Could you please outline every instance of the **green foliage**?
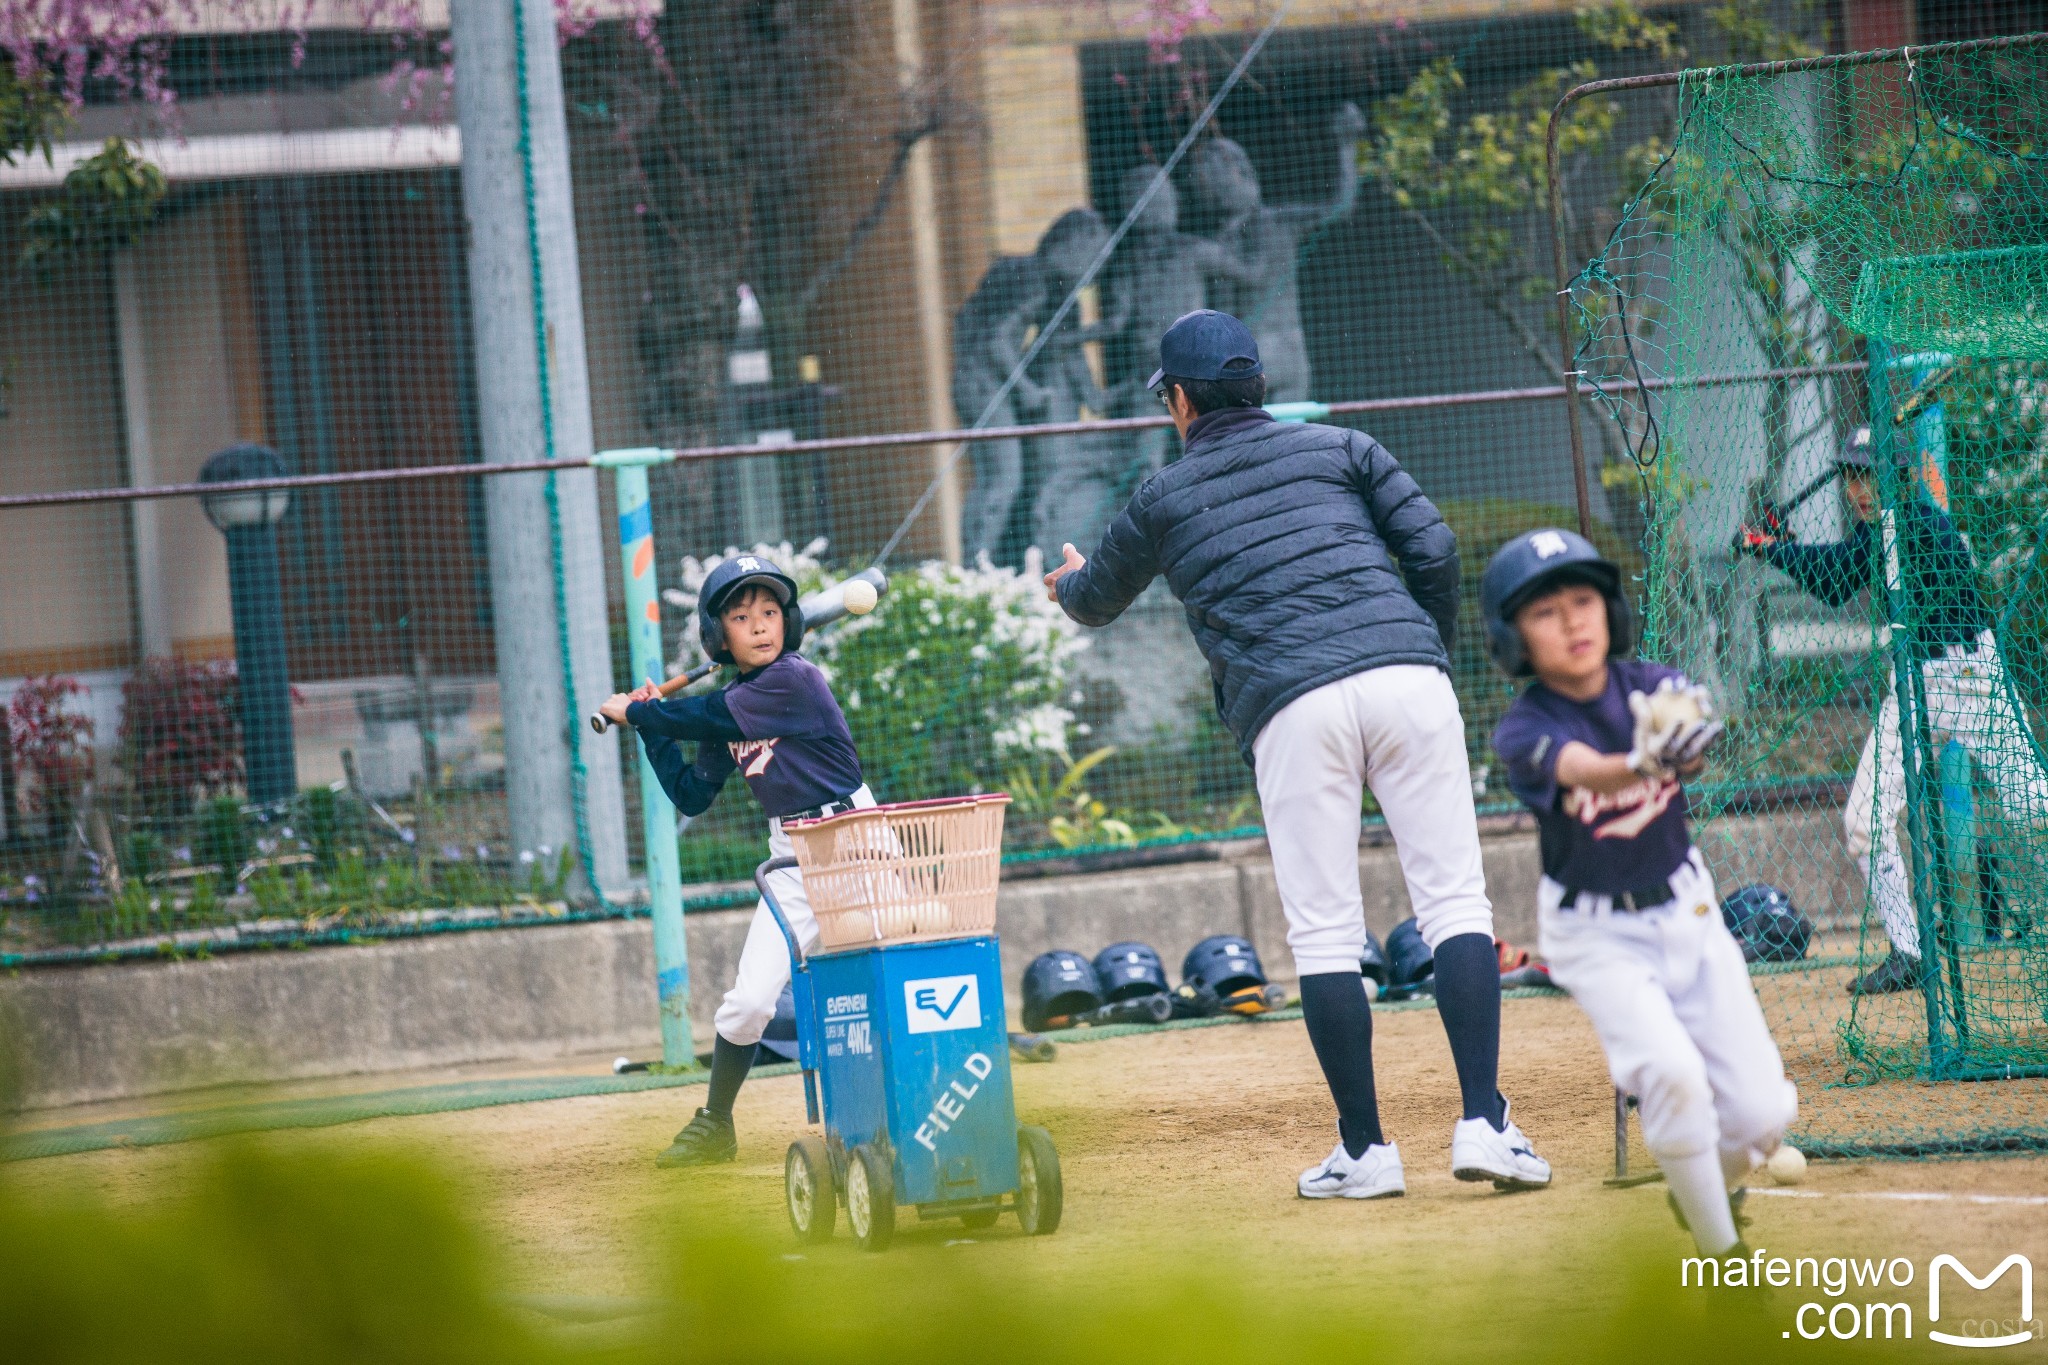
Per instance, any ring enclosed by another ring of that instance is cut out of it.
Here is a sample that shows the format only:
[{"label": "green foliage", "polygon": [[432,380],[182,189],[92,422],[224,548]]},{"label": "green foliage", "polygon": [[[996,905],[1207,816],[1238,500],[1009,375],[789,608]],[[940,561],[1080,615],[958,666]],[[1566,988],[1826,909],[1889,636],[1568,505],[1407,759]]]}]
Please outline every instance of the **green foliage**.
[{"label": "green foliage", "polygon": [[199,834],[195,850],[198,864],[218,868],[230,884],[250,858],[251,841],[246,818],[239,798],[223,795],[210,799],[201,810]]},{"label": "green foliage", "polygon": [[70,109],[60,92],[53,88],[47,74],[38,67],[23,69],[10,61],[0,61],[0,165],[15,165],[28,156],[40,153],[48,164],[52,158],[55,138],[71,121]]},{"label": "green foliage", "polygon": [[335,791],[325,786],[311,788],[300,794],[298,818],[314,857],[316,869],[324,873],[330,871],[334,865],[342,831],[338,797]]},{"label": "green foliage", "polygon": [[1061,848],[1104,847],[1130,847],[1144,841],[1182,837],[1194,831],[1153,810],[1140,814],[1113,808],[1080,785],[1089,773],[1118,754],[1116,746],[1103,746],[1076,760],[1063,751],[1034,763],[1012,768],[1006,785],[1014,800],[1012,819],[1019,824],[1042,824],[1047,836]]},{"label": "green foliage", "polygon": [[53,1365],[239,1365],[256,1362],[523,1365],[574,1361],[844,1364],[954,1359],[967,1343],[985,1365],[1057,1365],[1110,1358],[1133,1365],[1213,1359],[1341,1360],[1357,1354],[1360,1342],[1400,1341],[1400,1359],[1430,1364],[1470,1359],[1477,1339],[1502,1359],[1552,1365],[1642,1360],[1646,1339],[1673,1365],[1780,1358],[1826,1362],[1871,1354],[1868,1342],[1779,1342],[1798,1295],[1679,1288],[1674,1234],[1660,1228],[1657,1248],[1632,1242],[1614,1226],[1569,1236],[1570,1254],[1527,1257],[1521,1301],[1559,1305],[1557,1313],[1502,1312],[1498,1287],[1484,1275],[1447,1276],[1429,1293],[1332,1294],[1321,1280],[1291,1280],[1257,1263],[1262,1243],[1187,1253],[1169,1240],[1123,1237],[1117,1273],[1068,1273],[1074,1253],[1087,1254],[1087,1228],[1075,1227],[1045,1256],[1009,1229],[978,1235],[979,1247],[946,1246],[948,1231],[906,1229],[886,1256],[859,1255],[841,1241],[797,1255],[772,1206],[780,1185],[760,1181],[756,1209],[743,1219],[696,1195],[644,1223],[648,1231],[618,1259],[646,1272],[645,1299],[584,1300],[577,1308],[628,1310],[615,1320],[568,1325],[524,1307],[513,1288],[559,1295],[560,1281],[510,1279],[476,1212],[488,1205],[436,1161],[346,1141],[220,1142],[187,1148],[156,1198],[111,1191],[99,1170],[21,1178],[0,1167],[0,1311],[13,1357]]},{"label": "green foliage", "polygon": [[101,151],[72,167],[56,197],[38,203],[24,218],[20,266],[26,272],[51,273],[79,255],[135,244],[154,220],[169,188],[161,169],[137,156],[122,138],[108,138]]},{"label": "green foliage", "polygon": [[553,1357],[534,1336],[515,1328],[462,1193],[422,1163],[337,1147],[293,1156],[235,1144],[192,1164],[177,1194],[158,1206],[106,1202],[81,1190],[56,1197],[10,1188],[0,1195],[0,1311],[13,1359],[44,1362],[296,1362],[431,1361],[505,1364]]}]

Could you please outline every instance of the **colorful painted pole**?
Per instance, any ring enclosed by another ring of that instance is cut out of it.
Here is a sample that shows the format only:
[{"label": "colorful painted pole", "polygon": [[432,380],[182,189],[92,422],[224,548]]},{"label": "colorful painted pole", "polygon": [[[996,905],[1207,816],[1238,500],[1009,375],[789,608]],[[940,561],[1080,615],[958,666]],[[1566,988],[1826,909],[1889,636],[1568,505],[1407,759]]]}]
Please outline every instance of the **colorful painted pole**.
[{"label": "colorful painted pole", "polygon": [[[643,811],[645,860],[653,928],[664,1064],[673,1068],[694,1066],[695,1052],[689,1015],[690,990],[687,946],[682,913],[676,811],[635,740]],[[667,451],[608,451],[593,462],[614,468],[632,678],[636,683],[661,680],[665,674],[661,635],[660,609],[646,465],[673,458]]]}]

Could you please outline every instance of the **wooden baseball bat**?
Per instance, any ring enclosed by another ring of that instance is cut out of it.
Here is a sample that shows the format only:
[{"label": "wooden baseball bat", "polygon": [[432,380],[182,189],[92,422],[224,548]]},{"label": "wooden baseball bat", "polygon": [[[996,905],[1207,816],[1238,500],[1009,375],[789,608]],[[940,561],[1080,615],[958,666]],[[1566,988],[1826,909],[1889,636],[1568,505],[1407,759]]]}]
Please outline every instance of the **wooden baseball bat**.
[{"label": "wooden baseball bat", "polygon": [[[800,601],[799,606],[803,614],[807,632],[834,622],[849,614],[844,595],[846,583],[856,580],[865,581],[875,588],[878,598],[886,593],[888,585],[886,574],[880,567],[870,567],[853,576]],[[715,672],[721,665],[715,661],[707,660],[685,672],[665,680],[658,687],[659,696],[667,698]],[[595,733],[604,734],[612,723],[600,712],[593,712],[588,719]]]}]

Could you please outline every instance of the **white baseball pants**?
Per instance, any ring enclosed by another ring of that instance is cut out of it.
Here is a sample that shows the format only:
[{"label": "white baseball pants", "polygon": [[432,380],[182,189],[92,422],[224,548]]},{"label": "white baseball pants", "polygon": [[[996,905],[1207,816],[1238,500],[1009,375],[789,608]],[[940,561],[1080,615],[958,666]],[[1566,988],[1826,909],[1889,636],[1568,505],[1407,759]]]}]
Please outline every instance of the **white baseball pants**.
[{"label": "white baseball pants", "polygon": [[1570,993],[1597,1030],[1615,1086],[1638,1096],[1645,1144],[1660,1161],[1677,1161],[1718,1151],[1724,1171],[1739,1175],[1767,1157],[1797,1115],[1797,1096],[1762,1014],[1739,946],[1724,925],[1714,882],[1696,851],[1671,881],[1676,897],[1662,906],[1633,913],[1615,910],[1610,897],[1584,894],[1573,909],[1560,906],[1564,888],[1547,876],[1539,886],[1540,945],[1555,982]]},{"label": "white baseball pants", "polygon": [[1293,958],[1299,975],[1358,970],[1367,934],[1357,861],[1363,794],[1369,786],[1389,825],[1421,935],[1431,947],[1459,933],[1493,934],[1491,906],[1486,891],[1461,712],[1450,679],[1434,666],[1392,665],[1355,674],[1303,694],[1277,712],[1253,741],[1255,775]]},{"label": "white baseball pants", "polygon": [[[1994,635],[1986,631],[1972,650],[1955,646],[1921,666],[1929,724],[1937,744],[1953,739],[1969,748],[1980,772],[1993,781],[2007,828],[2016,831],[2048,822],[2048,779],[2030,730],[2015,704]],[[1883,699],[1877,724],[1866,740],[1843,814],[1847,849],[1869,882],[1872,900],[1896,949],[1915,956],[1919,954],[1918,924],[1897,827],[1907,801],[1896,689],[1890,689]]]},{"label": "white baseball pants", "polygon": [[[717,1034],[735,1045],[746,1046],[758,1042],[772,1019],[783,988],[791,981],[792,967],[788,946],[764,899],[758,902],[741,954],[734,983],[722,1000],[713,1020]],[[770,872],[767,880],[798,944],[808,953],[818,940],[819,930],[806,893],[800,870],[793,867]],[[771,857],[793,856],[793,846],[777,818],[769,820],[769,853]],[[852,806],[864,808],[878,804],[865,783],[850,798]]]}]

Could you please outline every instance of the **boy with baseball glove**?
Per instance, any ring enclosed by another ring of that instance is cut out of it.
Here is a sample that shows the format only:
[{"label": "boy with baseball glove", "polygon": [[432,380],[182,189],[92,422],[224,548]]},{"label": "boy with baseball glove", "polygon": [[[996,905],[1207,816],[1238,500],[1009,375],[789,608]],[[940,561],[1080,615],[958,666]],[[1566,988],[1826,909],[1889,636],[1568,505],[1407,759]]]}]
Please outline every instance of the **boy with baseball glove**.
[{"label": "boy with baseball glove", "polygon": [[1599,1035],[1616,1086],[1638,1097],[1644,1140],[1664,1172],[1675,1209],[1704,1254],[1719,1256],[1740,1244],[1729,1190],[1773,1151],[1796,1114],[1797,1100],[1752,988],[1741,949],[1724,924],[1713,880],[1690,838],[1683,782],[1702,771],[1706,752],[1722,732],[1705,691],[1671,667],[1627,658],[1636,630],[1617,567],[1579,534],[1547,528],[1516,537],[1493,556],[1481,583],[1490,656],[1509,677],[1535,679],[1506,712],[1492,739],[1513,791],[1536,813],[1544,874],[1539,887],[1540,943],[1556,984],[1572,993]]}]

